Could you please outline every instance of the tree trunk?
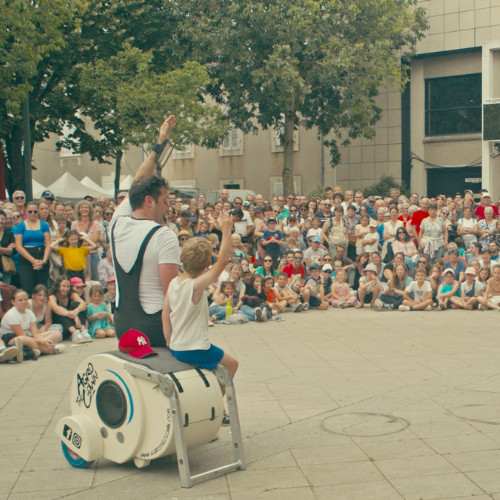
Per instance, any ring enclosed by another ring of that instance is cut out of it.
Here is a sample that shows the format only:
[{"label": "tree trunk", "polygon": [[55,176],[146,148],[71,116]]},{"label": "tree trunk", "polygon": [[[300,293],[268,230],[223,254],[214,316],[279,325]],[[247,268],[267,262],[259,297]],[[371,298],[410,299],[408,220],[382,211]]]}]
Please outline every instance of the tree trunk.
[{"label": "tree trunk", "polygon": [[10,197],[15,190],[25,190],[25,174],[23,152],[23,131],[22,122],[20,124],[12,127],[10,137],[6,137],[6,144],[7,156],[10,169],[10,175],[6,175],[6,184],[10,195]]},{"label": "tree trunk", "polygon": [[290,193],[294,193],[293,180],[293,153],[294,141],[293,143],[294,127],[295,111],[291,110],[287,110],[285,114],[284,137],[283,141],[284,153],[284,160],[282,173],[283,193],[286,197]]},{"label": "tree trunk", "polygon": [[123,154],[124,153],[120,150],[116,152],[115,161],[115,173],[114,192],[114,196],[116,200],[118,194],[120,190],[120,185],[121,165],[121,161]]}]

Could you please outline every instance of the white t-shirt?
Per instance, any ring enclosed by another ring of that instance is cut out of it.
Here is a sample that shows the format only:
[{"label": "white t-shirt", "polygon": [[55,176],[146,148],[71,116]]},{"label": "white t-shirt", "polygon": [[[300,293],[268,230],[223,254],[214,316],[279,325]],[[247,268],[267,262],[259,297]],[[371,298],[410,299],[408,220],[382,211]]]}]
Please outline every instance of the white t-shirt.
[{"label": "white t-shirt", "polygon": [[172,327],[172,333],[169,348],[177,351],[200,350],[206,350],[210,348],[210,343],[208,339],[208,317],[209,313],[207,296],[203,293],[198,305],[192,302],[194,279],[186,279],[179,283],[179,278],[175,278],[171,281],[167,293],[171,310],[170,318]]},{"label": "white t-shirt", "polygon": [[[164,300],[164,295],[158,270],[159,264],[173,264],[180,265],[178,240],[174,232],[167,227],[163,227],[153,235],[146,249],[140,279],[139,294],[141,305],[146,313],[153,314],[162,309]],[[131,216],[132,212],[130,202],[127,198],[119,205],[114,214],[111,225],[115,227],[113,232],[116,244],[116,257],[121,267],[127,272],[131,269],[136,260],[142,242],[153,227],[157,226],[156,222],[143,219],[135,219]],[[119,288],[117,287],[116,305],[119,305]]]},{"label": "white t-shirt", "polygon": [[[482,283],[477,280],[474,280],[474,297],[478,297],[478,292],[484,289],[484,287]],[[461,291],[465,294],[471,291],[472,289],[472,284],[470,287],[467,282],[468,281],[465,281],[461,283],[460,287]]]},{"label": "white t-shirt", "polygon": [[243,216],[241,220],[236,222],[234,222],[234,227],[235,233],[240,235],[241,237],[245,234],[249,227],[254,225],[250,215],[248,212],[243,210]]},{"label": "white t-shirt", "polygon": [[12,307],[4,316],[1,322],[0,333],[3,337],[4,334],[14,333],[11,325],[20,325],[27,335],[32,336],[30,329],[32,323],[36,323],[36,318],[33,312],[28,308],[25,313],[19,312],[16,307]]},{"label": "white t-shirt", "polygon": [[370,240],[374,239],[375,240],[373,244],[363,246],[363,251],[366,252],[370,253],[378,251],[378,245],[380,240],[380,236],[378,232],[376,231],[372,233],[371,231],[365,235],[363,239]]},{"label": "white t-shirt", "polygon": [[429,281],[425,281],[420,289],[417,281],[412,281],[406,289],[406,291],[410,293],[413,292],[414,296],[414,300],[418,302],[424,300],[428,293],[433,291]]},{"label": "white t-shirt", "polygon": [[311,247],[309,247],[304,253],[304,258],[306,259],[310,259],[312,264],[313,263],[320,263],[322,259],[326,252],[320,247],[316,250],[315,250]]}]

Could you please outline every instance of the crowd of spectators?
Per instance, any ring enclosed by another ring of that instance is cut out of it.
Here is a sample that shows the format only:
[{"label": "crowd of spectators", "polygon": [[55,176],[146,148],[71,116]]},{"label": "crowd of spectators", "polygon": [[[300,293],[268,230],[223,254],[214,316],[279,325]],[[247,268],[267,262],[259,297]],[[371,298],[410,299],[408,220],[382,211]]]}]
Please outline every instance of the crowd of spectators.
[{"label": "crowd of spectators", "polygon": [[[276,196],[267,200],[260,194],[229,200],[230,190],[222,189],[218,203],[207,203],[204,194],[187,201],[170,194],[165,222],[177,235],[180,249],[186,241],[195,236],[206,238],[212,245],[216,259],[221,233],[218,218],[223,211],[231,211],[234,222],[230,263],[218,282],[208,288],[210,322],[227,321],[228,310],[251,321],[280,320],[282,312],[369,306],[374,309],[393,310],[500,309],[500,281],[498,207],[485,190],[476,202],[471,192],[430,198],[413,193],[408,198],[394,188],[384,198],[346,189],[325,187],[324,195],[312,198],[294,193]],[[86,197],[77,203],[57,201],[50,191],[44,192],[40,200],[27,201],[23,191],[15,191],[10,202],[0,202],[0,290],[2,294],[0,360],[36,358],[41,354],[61,352],[65,346],[59,342],[66,339],[79,343],[114,335],[113,316],[116,285],[109,243],[109,223],[120,200]]]}]

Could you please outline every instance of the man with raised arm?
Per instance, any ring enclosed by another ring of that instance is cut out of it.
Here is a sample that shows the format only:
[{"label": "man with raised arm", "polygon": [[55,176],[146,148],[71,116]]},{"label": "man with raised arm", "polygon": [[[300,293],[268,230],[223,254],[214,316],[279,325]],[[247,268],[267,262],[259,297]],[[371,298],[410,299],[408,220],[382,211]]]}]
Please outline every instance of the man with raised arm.
[{"label": "man with raised arm", "polygon": [[148,336],[153,347],[162,347],[166,345],[163,333],[161,316],[164,298],[171,280],[178,275],[179,253],[178,241],[174,231],[163,225],[165,213],[168,209],[168,185],[165,179],[155,175],[156,159],[168,142],[171,131],[175,125],[175,116],[169,116],[162,125],[159,132],[158,143],[154,145],[151,152],[139,168],[136,174],[128,196],[115,211],[111,224],[110,235],[112,252],[117,281],[117,291],[115,317],[116,334],[119,339],[128,329],[137,329]]}]

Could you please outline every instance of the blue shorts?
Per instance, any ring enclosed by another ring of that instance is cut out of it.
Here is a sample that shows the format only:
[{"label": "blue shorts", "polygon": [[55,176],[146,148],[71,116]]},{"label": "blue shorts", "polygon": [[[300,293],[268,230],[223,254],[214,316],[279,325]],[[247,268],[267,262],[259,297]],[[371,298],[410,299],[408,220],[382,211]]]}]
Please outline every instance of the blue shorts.
[{"label": "blue shorts", "polygon": [[213,370],[219,364],[223,357],[224,351],[218,347],[210,343],[210,348],[206,350],[198,350],[176,351],[172,350],[170,351],[174,357],[180,361],[209,370]]}]

